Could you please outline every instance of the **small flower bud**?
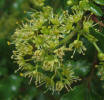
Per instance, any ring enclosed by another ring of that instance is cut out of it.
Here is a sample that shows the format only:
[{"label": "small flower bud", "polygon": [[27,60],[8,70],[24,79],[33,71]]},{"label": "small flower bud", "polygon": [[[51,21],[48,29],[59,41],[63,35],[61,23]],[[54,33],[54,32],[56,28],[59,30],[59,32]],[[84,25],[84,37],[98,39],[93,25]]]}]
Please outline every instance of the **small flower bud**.
[{"label": "small flower bud", "polygon": [[98,53],[98,57],[100,61],[104,61],[104,54],[102,53]]}]

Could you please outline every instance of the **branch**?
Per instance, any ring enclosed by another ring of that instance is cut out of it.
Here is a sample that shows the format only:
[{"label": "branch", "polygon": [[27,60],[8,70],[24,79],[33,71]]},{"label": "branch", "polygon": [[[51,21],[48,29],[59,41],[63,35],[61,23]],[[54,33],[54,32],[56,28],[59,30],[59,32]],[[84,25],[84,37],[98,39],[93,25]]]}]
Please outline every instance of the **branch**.
[{"label": "branch", "polygon": [[94,15],[92,15],[92,20],[97,23],[101,26],[104,27],[104,23],[98,20],[96,16]]}]

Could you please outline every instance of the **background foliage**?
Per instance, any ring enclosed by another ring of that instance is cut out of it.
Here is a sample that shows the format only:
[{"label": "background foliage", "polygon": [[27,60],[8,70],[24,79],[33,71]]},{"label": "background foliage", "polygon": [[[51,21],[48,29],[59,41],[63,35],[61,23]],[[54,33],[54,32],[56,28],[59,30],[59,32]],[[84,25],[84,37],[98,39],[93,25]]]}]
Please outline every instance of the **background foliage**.
[{"label": "background foliage", "polygon": [[[17,68],[18,64],[17,66],[11,59],[12,52],[11,52],[14,47],[12,46],[8,46],[6,42],[10,40],[10,37],[14,32],[19,23],[20,25],[24,19],[35,9],[39,10],[43,4],[34,0],[0,0],[0,99],[3,100],[104,100],[104,81],[100,81],[100,76],[95,75],[97,74],[92,74],[97,72],[97,69],[92,70],[92,66],[96,63],[95,61],[97,52],[96,51],[92,45],[86,40],[82,38],[83,41],[87,48],[88,49],[86,54],[84,57],[77,55],[75,55],[75,62],[72,61],[71,63],[73,66],[76,75],[80,76],[82,79],[81,85],[79,82],[68,94],[66,91],[61,91],[63,92],[59,95],[51,95],[51,93],[49,93],[43,94],[44,90],[40,88],[36,90],[34,83],[33,83],[29,85],[28,86],[29,80],[22,77],[22,73],[14,73],[14,72]],[[76,3],[81,0],[50,0],[45,0],[46,4],[50,5],[55,8],[54,9],[55,12],[60,13],[62,9],[67,9],[71,11],[70,7],[68,5],[78,4]],[[91,9],[90,12],[95,13],[93,14],[97,16],[97,18],[103,22],[104,17],[103,19],[104,11],[103,13],[104,7],[104,1],[102,0],[93,0],[91,5]],[[99,32],[95,32],[95,30],[91,29],[92,33],[94,33],[95,37],[99,38],[99,46],[102,50],[104,53],[104,35],[103,37],[104,31],[104,25],[100,23],[101,24],[95,27],[101,28]],[[84,5],[83,3],[83,5],[87,10],[86,4]]]}]

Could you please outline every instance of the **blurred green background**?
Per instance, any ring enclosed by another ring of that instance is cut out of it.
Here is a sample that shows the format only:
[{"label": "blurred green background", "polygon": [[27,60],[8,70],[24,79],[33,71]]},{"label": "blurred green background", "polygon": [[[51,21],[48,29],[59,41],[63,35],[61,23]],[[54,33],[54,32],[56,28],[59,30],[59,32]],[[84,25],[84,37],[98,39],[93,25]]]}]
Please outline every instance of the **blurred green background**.
[{"label": "blurred green background", "polygon": [[45,94],[42,93],[45,92],[40,89],[37,90],[35,87],[35,84],[33,83],[29,85],[29,79],[23,78],[20,73],[14,73],[14,71],[18,68],[17,66],[11,59],[12,52],[13,46],[9,46],[7,45],[7,41],[9,41],[11,36],[15,30],[19,23],[20,25],[22,21],[25,17],[29,16],[27,15],[30,13],[25,11],[30,11],[35,8],[36,8],[35,4],[34,4],[36,0],[0,0],[0,100],[58,100],[58,97],[56,96],[52,96],[52,95],[47,93]]}]

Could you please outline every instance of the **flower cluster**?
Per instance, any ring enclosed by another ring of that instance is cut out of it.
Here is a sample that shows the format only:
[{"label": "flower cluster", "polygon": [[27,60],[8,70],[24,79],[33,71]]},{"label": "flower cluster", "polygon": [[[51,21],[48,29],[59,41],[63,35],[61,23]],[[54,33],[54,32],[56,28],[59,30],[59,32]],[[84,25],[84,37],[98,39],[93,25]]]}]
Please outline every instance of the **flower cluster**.
[{"label": "flower cluster", "polygon": [[72,59],[75,52],[76,50],[80,55],[82,53],[84,56],[84,51],[86,51],[86,47],[84,46],[82,41],[78,40],[74,40],[74,42],[69,45],[70,50],[71,50],[75,49],[74,50],[72,57]]},{"label": "flower cluster", "polygon": [[[35,79],[35,84],[37,87],[43,85],[44,83],[47,89],[47,90],[51,90],[54,92],[59,92],[65,87],[68,91],[69,89],[71,84],[76,81],[79,80],[78,76],[75,76],[74,72],[71,66],[67,66],[65,63],[64,58],[66,55],[65,51],[66,52],[74,51],[73,55],[74,54],[76,50],[79,54],[83,54],[84,56],[84,51],[86,51],[86,48],[80,38],[82,36],[92,42],[96,43],[96,38],[92,35],[89,33],[91,27],[93,27],[93,22],[90,20],[85,20],[83,16],[84,16],[84,10],[83,8],[82,10],[80,6],[73,6],[72,11],[73,9],[73,14],[70,15],[68,11],[64,11],[60,14],[56,14],[54,13],[52,8],[48,6],[44,7],[42,7],[42,11],[35,11],[32,15],[31,13],[31,18],[26,22],[19,28],[15,32],[12,37],[13,38],[13,42],[11,43],[15,44],[15,48],[17,48],[13,51],[13,55],[12,58],[16,61],[19,66],[19,68],[17,71],[21,69],[23,73],[23,76],[27,76],[31,78],[32,79],[30,80]],[[73,40],[73,36],[75,39],[76,37],[77,35],[77,39],[76,39],[71,43],[70,44],[70,40]]]},{"label": "flower cluster", "polygon": [[[35,78],[35,82],[36,86],[39,86],[43,84],[46,84],[46,86],[49,90],[56,91],[60,92],[65,86],[67,89],[71,87],[70,86],[74,81],[78,80],[78,77],[74,76],[74,73],[71,67],[67,66],[66,67],[64,62],[63,64],[63,58],[65,55],[65,51],[69,51],[69,46],[68,48],[65,44],[63,45],[60,44],[61,40],[64,40],[65,37],[69,35],[72,30],[74,30],[74,28],[73,24],[79,21],[80,19],[80,17],[79,16],[77,20],[72,17],[76,17],[76,19],[78,15],[68,15],[68,14],[67,10],[66,12],[64,11],[62,15],[59,16],[59,15],[53,13],[53,11],[51,7],[47,6],[48,7],[43,7],[43,11],[39,12],[36,12],[31,15],[31,19],[21,26],[21,28],[18,28],[12,37],[13,39],[13,43],[15,44],[16,50],[13,51],[13,55],[12,58],[16,60],[18,65],[19,65],[19,69],[17,70],[21,69],[22,70],[24,74],[22,75],[27,76],[28,76],[32,78]],[[81,45],[82,47],[82,43],[81,41]]]}]

